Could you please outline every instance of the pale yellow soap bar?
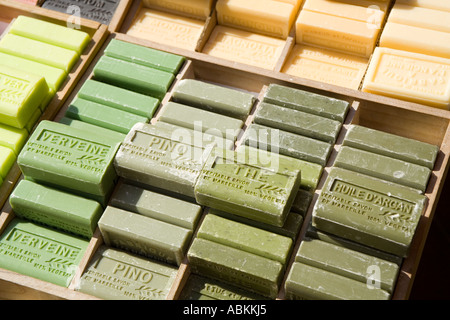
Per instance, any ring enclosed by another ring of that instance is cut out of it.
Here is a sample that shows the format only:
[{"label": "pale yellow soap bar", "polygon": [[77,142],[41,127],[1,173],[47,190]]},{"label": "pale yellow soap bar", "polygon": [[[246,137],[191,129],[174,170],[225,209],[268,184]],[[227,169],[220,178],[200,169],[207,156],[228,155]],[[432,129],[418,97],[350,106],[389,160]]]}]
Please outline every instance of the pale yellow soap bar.
[{"label": "pale yellow soap bar", "polygon": [[389,15],[388,22],[391,22],[429,29],[446,32],[450,32],[450,11],[445,11],[413,6],[402,4],[395,4]]},{"label": "pale yellow soap bar", "polygon": [[233,28],[217,25],[214,29],[210,37],[203,50],[203,53],[213,56],[262,68],[273,70],[283,51],[285,41],[281,39],[257,34]]},{"label": "pale yellow soap bar", "polygon": [[295,45],[291,51],[282,69],[283,73],[308,79],[357,90],[359,88],[368,65],[368,58],[365,58],[316,47],[304,45]]},{"label": "pale yellow soap bar", "polygon": [[182,0],[143,0],[143,4],[145,7],[166,10],[175,13],[179,13],[191,17],[199,18],[205,20],[210,14],[212,10],[213,6],[213,0],[188,0],[190,1]]},{"label": "pale yellow soap bar", "polygon": [[450,108],[450,59],[437,57],[380,47],[376,47],[366,75],[363,84],[362,90],[366,92],[374,93],[432,106],[444,109]]},{"label": "pale yellow soap bar", "polygon": [[446,0],[396,0],[396,4],[408,4],[408,5],[421,7],[439,10],[445,11],[449,11],[450,13],[450,1]]},{"label": "pale yellow soap bar", "polygon": [[127,35],[176,47],[193,51],[196,47],[201,35],[204,25],[204,21],[196,19],[188,18],[178,15],[171,14],[143,8],[139,12],[128,31],[127,30]]}]

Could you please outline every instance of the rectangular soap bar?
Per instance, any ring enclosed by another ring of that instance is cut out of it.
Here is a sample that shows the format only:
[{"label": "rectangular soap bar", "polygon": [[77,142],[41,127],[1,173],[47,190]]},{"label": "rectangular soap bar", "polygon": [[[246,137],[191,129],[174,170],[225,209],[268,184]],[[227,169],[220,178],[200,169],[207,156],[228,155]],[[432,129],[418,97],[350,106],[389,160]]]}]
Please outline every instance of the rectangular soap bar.
[{"label": "rectangular soap bar", "polygon": [[8,173],[12,167],[16,160],[16,156],[13,151],[12,149],[5,147],[0,145],[0,178],[5,179]]},{"label": "rectangular soap bar", "polygon": [[413,1],[411,1],[411,5],[396,3],[389,14],[389,18],[388,22],[391,23],[391,22],[413,26],[429,29],[446,32],[450,32],[450,11],[446,11],[426,8],[413,5]]},{"label": "rectangular soap bar", "polygon": [[425,192],[432,171],[429,168],[415,164],[370,152],[350,147],[344,146],[340,148],[334,163],[334,166],[354,171],[413,188]]},{"label": "rectangular soap bar", "polygon": [[181,79],[175,86],[172,93],[172,100],[184,104],[236,118],[244,120],[248,117],[252,109],[254,103],[256,99],[254,95],[243,91],[198,80],[192,79]]},{"label": "rectangular soap bar", "polygon": [[145,7],[154,8],[165,10],[175,13],[177,13],[191,17],[194,17],[205,20],[210,14],[213,7],[213,0],[193,0],[189,1],[181,0],[144,0],[143,3]]},{"label": "rectangular soap bar", "polygon": [[18,156],[28,137],[28,131],[24,128],[20,129],[2,124],[0,122],[0,146],[8,147],[12,150],[16,156]]},{"label": "rectangular soap bar", "polygon": [[105,300],[165,300],[174,282],[178,270],[172,266],[144,258],[130,253],[105,246],[101,246],[96,252],[81,278],[76,290]]},{"label": "rectangular soap bar", "polygon": [[110,205],[117,208],[133,212],[181,227],[194,231],[202,213],[202,209],[199,205],[162,194],[126,183],[121,183],[116,189],[110,200]]},{"label": "rectangular soap bar", "polygon": [[68,287],[89,244],[89,241],[72,235],[17,218],[15,218],[8,225],[6,229],[0,237],[0,268],[6,269],[15,272],[64,287]]},{"label": "rectangular soap bar", "polygon": [[396,0],[396,4],[406,4],[414,6],[433,9],[445,11],[450,11],[450,3],[444,1],[436,0]]},{"label": "rectangular soap bar", "polygon": [[21,180],[16,186],[10,196],[10,203],[15,214],[19,217],[33,221],[90,239],[93,235],[99,219],[103,212],[103,209],[100,204],[93,200],[88,199],[29,181],[25,180]]},{"label": "rectangular soap bar", "polygon": [[448,110],[450,107],[450,82],[447,76],[450,71],[450,59],[421,54],[381,47],[377,47],[374,52],[362,86],[362,91],[423,104]]},{"label": "rectangular soap bar", "polygon": [[419,220],[427,202],[427,198],[416,190],[343,169],[334,167],[330,172],[320,196],[314,208],[312,222],[317,229],[385,251],[399,256],[406,257]]},{"label": "rectangular soap bar", "polygon": [[382,131],[358,125],[350,125],[344,138],[343,145],[364,150],[386,156],[402,160],[429,168],[429,169],[433,169],[439,152],[439,147],[435,145],[430,144],[417,140],[408,138]]},{"label": "rectangular soap bar", "polygon": [[207,159],[195,185],[195,199],[199,204],[239,215],[262,222],[278,226],[283,226],[301,181],[300,171],[296,168],[279,168],[259,163],[249,163],[244,154],[228,150],[221,150],[216,148]]},{"label": "rectangular soap bar", "polygon": [[108,206],[97,223],[106,245],[111,246],[131,252],[140,255],[173,264],[180,265],[187,251],[192,234],[191,230],[183,228],[145,216],[110,206]]},{"label": "rectangular soap bar", "polygon": [[75,128],[91,132],[92,134],[105,136],[111,139],[113,139],[119,143],[123,141],[125,139],[126,135],[122,133],[90,124],[86,122],[65,117],[62,117],[58,122],[72,127]]},{"label": "rectangular soap bar", "polygon": [[291,210],[291,211],[301,215],[301,216],[305,217],[312,201],[313,196],[313,192],[301,189],[299,189],[292,205]]},{"label": "rectangular soap bar", "polygon": [[342,122],[344,122],[345,118],[350,107],[347,101],[337,99],[299,89],[276,84],[270,84],[264,94],[263,101],[266,102],[318,115]]}]

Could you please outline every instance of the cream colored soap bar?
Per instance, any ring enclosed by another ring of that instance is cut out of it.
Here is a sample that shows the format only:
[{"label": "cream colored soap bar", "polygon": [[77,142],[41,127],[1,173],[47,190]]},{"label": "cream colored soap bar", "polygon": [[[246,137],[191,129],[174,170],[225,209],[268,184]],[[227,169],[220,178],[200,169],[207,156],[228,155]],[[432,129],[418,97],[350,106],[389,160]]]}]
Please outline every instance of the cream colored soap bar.
[{"label": "cream colored soap bar", "polygon": [[450,13],[450,3],[449,1],[437,0],[396,0],[396,4],[407,4],[412,6],[416,6],[420,7],[433,9],[445,11],[449,11]]},{"label": "cream colored soap bar", "polygon": [[213,0],[188,0],[190,1],[182,0],[143,0],[144,7],[155,8],[170,11],[175,13],[176,12],[190,17],[194,17],[202,19],[206,19],[210,15],[213,5]]},{"label": "cream colored soap bar", "polygon": [[450,108],[450,59],[447,59],[386,48],[376,48],[367,72],[362,88],[363,91],[387,96],[441,108],[446,109]]},{"label": "cream colored soap bar", "polygon": [[430,29],[439,31],[450,32],[450,11],[445,11],[420,7],[415,7],[410,5],[402,4],[395,4],[389,15],[389,23],[391,22]]}]

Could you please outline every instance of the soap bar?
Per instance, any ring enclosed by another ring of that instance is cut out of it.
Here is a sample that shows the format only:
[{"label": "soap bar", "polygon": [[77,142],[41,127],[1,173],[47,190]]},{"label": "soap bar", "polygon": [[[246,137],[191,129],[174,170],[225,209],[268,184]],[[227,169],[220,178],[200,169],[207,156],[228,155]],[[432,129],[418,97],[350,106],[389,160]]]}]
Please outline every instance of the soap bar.
[{"label": "soap bar", "polygon": [[365,175],[334,167],[330,172],[320,196],[314,207],[312,220],[313,226],[320,230],[382,250],[399,256],[406,257],[419,220],[427,202],[427,198],[416,190]]},{"label": "soap bar", "polygon": [[177,102],[232,117],[244,120],[249,116],[256,98],[251,94],[243,91],[193,79],[182,79],[174,87],[172,95],[172,99]]},{"label": "soap bar", "polygon": [[414,6],[433,9],[445,11],[450,11],[450,3],[438,0],[396,0],[396,4],[406,4]]},{"label": "soap bar", "polygon": [[148,67],[157,69],[174,74],[177,74],[185,61],[184,57],[166,52],[135,44],[120,40],[112,39],[104,51],[106,56],[131,62]]},{"label": "soap bar", "polygon": [[150,260],[130,253],[105,246],[101,246],[96,252],[83,275],[82,275],[76,290],[106,300],[162,300],[166,299],[177,274],[177,269],[172,266],[162,263]]},{"label": "soap bar", "polygon": [[350,147],[343,146],[339,151],[334,163],[334,166],[354,171],[410,187],[425,192],[432,171],[429,168],[404,161]]},{"label": "soap bar", "polygon": [[265,102],[274,104],[317,115],[344,122],[347,113],[349,109],[349,103],[346,101],[337,99],[314,93],[298,89],[276,84],[270,84],[267,89],[262,100]]},{"label": "soap bar", "polygon": [[252,123],[246,130],[244,134],[243,140],[246,145],[281,154],[321,165],[321,166],[325,166],[331,153],[332,145],[329,143],[277,129],[259,125]]},{"label": "soap bar", "polygon": [[387,291],[380,289],[376,289],[364,283],[327,271],[298,262],[294,262],[289,272],[285,285],[286,298],[296,300],[385,300],[389,300],[391,296]]},{"label": "soap bar", "polygon": [[76,97],[71,103],[66,111],[65,116],[74,119],[89,123],[95,125],[125,134],[127,134],[136,123],[149,121],[147,117],[140,116],[132,113],[117,109],[101,104],[80,98]]},{"label": "soap bar", "polygon": [[161,128],[157,128],[149,124],[138,123],[134,126],[122,144],[115,158],[114,162],[115,168],[119,176],[129,180],[138,182],[142,184],[159,188],[172,192],[194,198],[194,186],[201,169],[214,144],[204,148],[203,140],[194,136],[192,140],[183,140],[183,138]]},{"label": "soap bar", "polygon": [[67,73],[69,73],[79,57],[76,51],[71,50],[46,43],[9,33],[0,39],[0,51],[9,54],[14,55],[58,68],[62,69]]},{"label": "soap bar", "polygon": [[40,76],[18,70],[4,65],[0,65],[0,123],[6,124],[18,128],[22,128],[26,126],[34,112],[47,95],[49,89],[44,78]]},{"label": "soap bar", "polygon": [[213,7],[213,0],[193,0],[189,1],[181,0],[167,0],[163,1],[159,0],[144,0],[143,2],[145,7],[161,9],[170,11],[175,13],[179,13],[183,15],[194,17],[205,20],[210,14]]},{"label": "soap bar", "polygon": [[391,22],[413,26],[446,32],[450,32],[450,11],[445,11],[441,10],[431,9],[423,7],[414,6],[413,2],[410,2],[411,5],[409,5],[398,3],[395,4],[390,13],[388,22],[391,23]]},{"label": "soap bar", "polygon": [[68,287],[89,244],[89,241],[66,233],[35,224],[31,222],[15,218],[8,225],[6,229],[0,237],[0,268],[6,269],[15,272],[61,286]]},{"label": "soap bar", "polygon": [[297,110],[288,108],[265,102],[259,104],[253,119],[254,123],[280,129],[283,130],[312,138],[331,143],[335,143],[341,127],[342,123],[338,121]]},{"label": "soap bar", "polygon": [[30,178],[37,182],[72,191],[77,194],[90,198],[99,199],[94,196],[107,196],[111,192],[117,177],[113,165],[113,160],[120,143],[113,139],[100,135],[96,136],[89,132],[58,123],[44,120],[40,122],[19,155],[17,162],[25,177]]},{"label": "soap bar", "polygon": [[16,156],[18,156],[28,137],[28,131],[24,128],[20,129],[5,125],[0,123],[0,146],[8,147],[12,150]]},{"label": "soap bar", "polygon": [[153,97],[148,96],[135,92],[90,79],[88,79],[77,93],[77,97],[87,100],[102,104],[117,109],[135,114],[144,117],[151,118],[156,111],[159,105],[159,100]]},{"label": "soap bar", "polygon": [[[450,59],[421,54],[381,47],[377,47],[374,52],[362,86],[362,91],[368,92],[413,102],[419,103],[448,110],[450,106],[450,81],[447,76],[450,71]],[[430,46],[427,42],[426,46]]]},{"label": "soap bar", "polygon": [[218,243],[273,260],[277,261],[284,265],[287,263],[293,244],[292,239],[277,234],[215,215],[211,214],[207,214],[204,218],[197,232],[197,237]]},{"label": "soap bar", "polygon": [[359,149],[402,160],[429,168],[429,169],[433,169],[439,152],[439,147],[438,146],[426,143],[416,140],[358,125],[350,125],[344,138],[343,145]]},{"label": "soap bar", "polygon": [[[399,271],[399,266],[391,262],[339,246],[325,242],[320,240],[305,238],[300,244],[298,251],[295,256],[295,261],[341,275],[361,282],[365,284],[369,283],[374,286],[378,286],[382,289],[392,294],[394,289]],[[373,270],[379,271],[374,277]]]},{"label": "soap bar", "polygon": [[292,211],[304,217],[306,216],[307,212],[312,201],[313,196],[313,192],[301,189],[299,189],[292,205],[291,211]]},{"label": "soap bar", "polygon": [[240,133],[245,123],[241,120],[218,114],[208,111],[173,102],[169,102],[164,105],[159,114],[158,119],[160,121],[169,123],[190,129],[203,132],[230,140],[235,141]]},{"label": "soap bar", "polygon": [[0,145],[0,178],[5,179],[8,173],[15,162],[16,160],[16,156],[13,151],[9,148]]},{"label": "soap bar", "polygon": [[237,285],[242,288],[273,299],[277,296],[283,272],[283,265],[277,261],[272,260],[237,249],[214,242],[199,238],[195,238],[190,247],[187,255],[190,267],[193,273],[220,280],[233,285]]},{"label": "soap bar", "polygon": [[173,264],[180,265],[185,255],[192,235],[192,231],[187,229],[131,212],[110,206],[108,206],[98,222],[98,226],[102,235],[106,245],[111,246],[128,251],[133,253]]},{"label": "soap bar", "polygon": [[295,192],[299,187],[301,179],[300,171],[296,168],[279,168],[257,163],[249,163],[244,154],[228,150],[221,150],[216,148],[209,156],[195,184],[195,198],[198,204],[239,215],[262,222],[278,226],[283,226],[295,196]]},{"label": "soap bar", "polygon": [[102,135],[114,140],[119,143],[125,139],[126,135],[122,133],[90,124],[86,122],[81,121],[65,117],[62,117],[58,122],[69,126],[75,128],[90,132],[96,135]]},{"label": "soap bar", "polygon": [[140,93],[152,96],[161,100],[165,95],[174,80],[174,75],[170,73],[126,61],[108,57],[109,56],[102,56],[93,69],[94,79],[103,82]]},{"label": "soap bar", "polygon": [[155,192],[126,183],[121,183],[116,189],[111,198],[110,205],[128,211],[138,213],[142,215],[194,231],[202,213],[202,209],[199,205]]}]

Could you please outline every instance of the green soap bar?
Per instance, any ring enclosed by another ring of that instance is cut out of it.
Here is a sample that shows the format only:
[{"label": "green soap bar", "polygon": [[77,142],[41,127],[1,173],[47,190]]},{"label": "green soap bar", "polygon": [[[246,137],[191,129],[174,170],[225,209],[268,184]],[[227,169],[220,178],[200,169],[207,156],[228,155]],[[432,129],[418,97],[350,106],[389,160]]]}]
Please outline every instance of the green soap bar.
[{"label": "green soap bar", "polygon": [[121,183],[116,189],[110,200],[110,205],[125,210],[141,214],[145,216],[185,228],[194,231],[203,209],[199,205],[161,194],[139,187],[125,183]]},{"label": "green soap bar", "polygon": [[280,106],[273,104],[262,102],[257,109],[253,121],[255,123],[271,127],[306,136],[312,138],[331,143],[335,143],[336,140],[342,125],[341,121],[334,120],[321,116]]},{"label": "green soap bar", "polygon": [[245,154],[228,150],[221,150],[216,148],[208,158],[195,185],[195,199],[201,205],[225,211],[251,219],[281,227],[285,222],[301,180],[301,172],[297,169],[270,166],[257,163],[249,163],[248,159]]},{"label": "green soap bar", "polygon": [[79,58],[77,52],[72,50],[67,49],[17,35],[8,33],[0,41],[0,51],[9,54],[14,55],[58,68],[63,70],[68,73],[70,72],[72,68]]},{"label": "green soap bar", "polygon": [[406,257],[419,220],[427,202],[427,198],[414,189],[406,187],[340,168],[334,167],[330,172],[319,198],[314,207],[312,220],[313,226],[320,230],[384,251],[400,256]]},{"label": "green soap bar", "polygon": [[159,116],[159,121],[170,123],[176,125],[190,129],[203,132],[230,140],[236,140],[244,125],[244,121],[230,117],[181,104],[173,102],[168,102],[162,109]]},{"label": "green soap bar", "polygon": [[45,111],[50,102],[53,98],[55,95],[55,91],[52,89],[50,87],[46,96],[41,103],[40,102],[39,108],[42,112]]},{"label": "green soap bar", "polygon": [[25,177],[40,183],[69,190],[82,196],[95,199],[99,196],[107,196],[112,190],[117,177],[113,165],[113,161],[120,144],[115,140],[102,135],[95,136],[91,132],[78,129],[59,123],[44,120],[40,122],[19,155],[17,162]]},{"label": "green soap bar", "polygon": [[138,182],[141,184],[163,189],[178,194],[194,198],[194,186],[201,169],[208,155],[211,151],[212,146],[204,147],[203,140],[198,139],[194,136],[192,140],[186,140],[170,131],[155,127],[149,124],[140,123],[134,126],[122,144],[115,158],[114,162],[116,170],[119,176],[129,180]]},{"label": "green soap bar", "polygon": [[330,272],[298,262],[294,262],[291,268],[285,283],[286,298],[296,300],[386,300],[390,300],[390,294],[384,290],[375,288],[364,283]]},{"label": "green soap bar", "polygon": [[313,197],[313,193],[311,191],[307,191],[300,188],[293,202],[291,210],[296,213],[301,214],[299,215],[305,216],[308,210],[311,203]]},{"label": "green soap bar", "polygon": [[85,122],[65,117],[64,117],[59,120],[59,124],[60,123],[79,129],[90,132],[96,135],[102,135],[114,140],[119,143],[125,139],[126,135],[122,133],[105,128]]},{"label": "green soap bar", "polygon": [[53,227],[88,238],[92,237],[97,226],[98,221],[103,212],[101,205],[95,201],[51,188],[26,180],[21,180],[12,193],[10,197],[10,203],[12,208],[17,216]]},{"label": "green soap bar", "polygon": [[175,267],[141,257],[130,253],[105,246],[101,246],[96,252],[82,276],[75,290],[106,300],[165,300],[175,280],[178,271]]},{"label": "green soap bar", "polygon": [[89,244],[89,241],[72,235],[17,218],[15,218],[8,225],[6,229],[0,237],[0,268],[5,269],[38,279],[64,287],[68,287]]},{"label": "green soap bar", "polygon": [[16,160],[16,156],[13,151],[9,148],[0,145],[0,178],[4,179],[8,173],[15,162]]},{"label": "green soap bar", "polygon": [[43,42],[75,51],[80,55],[89,42],[91,37],[85,32],[79,30],[73,29],[42,20],[24,16],[17,16],[10,26],[9,33],[37,40]]},{"label": "green soap bar", "polygon": [[197,232],[197,237],[222,244],[231,247],[277,261],[286,266],[292,247],[292,239],[261,229],[212,214],[207,214],[204,218]]},{"label": "green soap bar", "polygon": [[184,228],[131,212],[110,206],[108,205],[98,223],[99,228],[106,245],[111,246],[144,256],[166,262],[172,264],[180,265],[187,251],[192,235],[192,231]]},{"label": "green soap bar", "polygon": [[10,148],[17,156],[19,154],[27,139],[29,134],[25,128],[20,129],[2,124],[0,122],[0,145]]},{"label": "green soap bar", "polygon": [[157,69],[174,74],[178,73],[181,67],[185,63],[185,58],[181,56],[150,48],[115,39],[112,39],[106,48],[104,52],[105,55],[113,58],[124,60],[145,66]]},{"label": "green soap bar", "polygon": [[439,150],[438,146],[407,138],[377,130],[372,129],[357,125],[351,125],[348,130],[344,139],[343,145],[352,147],[371,152],[383,155],[402,160],[424,166],[430,169],[433,169]]},{"label": "green soap bar", "polygon": [[342,146],[335,160],[334,166],[354,171],[372,176],[389,181],[397,183],[413,188],[417,189],[423,192],[426,190],[429,179],[431,175],[431,171],[429,168],[404,161],[354,148],[350,147]]},{"label": "green soap bar", "polygon": [[151,119],[159,105],[159,100],[155,98],[124,89],[118,87],[90,79],[88,79],[83,85],[77,94],[79,98],[91,101],[135,114],[144,117]]},{"label": "green soap bar", "polygon": [[45,80],[43,77],[3,65],[0,65],[0,123],[12,126],[18,128],[24,128],[30,120],[33,114],[47,95],[49,90]]},{"label": "green soap bar", "polygon": [[310,239],[306,238],[301,243],[295,257],[295,261],[299,262],[331,272],[359,281],[365,284],[369,283],[382,289],[392,294],[399,271],[399,266],[394,263],[352,250],[316,239]]},{"label": "green soap bar", "polygon": [[332,144],[314,139],[289,132],[252,123],[245,132],[243,140],[246,145],[296,158],[321,165],[321,166],[325,166],[332,151]]},{"label": "green soap bar", "polygon": [[263,99],[264,102],[270,103],[313,114],[344,122],[347,113],[349,109],[349,102],[306,91],[275,84],[270,84],[265,93]]},{"label": "green soap bar", "polygon": [[36,109],[32,115],[30,119],[27,124],[26,124],[24,128],[29,132],[31,132],[34,127],[40,118],[42,114],[42,112],[40,109]]},{"label": "green soap bar", "polygon": [[150,121],[145,117],[136,115],[132,113],[109,107],[105,105],[94,102],[77,97],[69,106],[65,114],[65,116],[73,119],[82,121],[108,129],[122,133],[127,134],[136,123]]},{"label": "green soap bar", "polygon": [[130,62],[113,58],[106,56],[102,56],[93,69],[94,79],[103,82],[157,98],[162,100],[174,80],[174,75],[170,73],[147,67]]},{"label": "green soap bar", "polygon": [[57,68],[31,60],[8,54],[0,52],[0,64],[1,64],[20,70],[24,72],[28,72],[33,74],[43,76],[45,79],[49,88],[52,90],[50,94],[54,94],[54,92],[58,91],[67,76],[67,74],[64,70]]},{"label": "green soap bar", "polygon": [[195,238],[187,254],[189,265],[193,273],[220,280],[233,285],[237,285],[241,288],[273,299],[277,296],[283,274],[284,266],[279,262],[214,242],[199,238]]},{"label": "green soap bar", "polygon": [[172,99],[177,102],[225,115],[243,120],[247,118],[251,111],[256,98],[252,94],[235,89],[192,79],[184,79],[179,81],[173,90]]}]

